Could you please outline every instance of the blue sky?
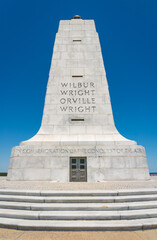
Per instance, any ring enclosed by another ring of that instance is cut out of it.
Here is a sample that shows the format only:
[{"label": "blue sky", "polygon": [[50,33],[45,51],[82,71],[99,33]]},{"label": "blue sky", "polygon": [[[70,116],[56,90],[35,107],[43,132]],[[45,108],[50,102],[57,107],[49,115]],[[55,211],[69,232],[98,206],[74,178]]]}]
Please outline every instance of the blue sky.
[{"label": "blue sky", "polygon": [[103,57],[108,80],[115,123],[118,130],[122,135],[144,146],[146,150],[150,171],[157,171],[157,72],[157,1],[153,0],[85,0],[74,1],[70,0],[62,1],[42,0],[0,0],[0,106],[0,172],[7,171],[12,147],[29,138],[36,134],[40,126],[49,71],[55,35],[58,28],[59,20],[71,19],[73,15],[77,14],[81,15],[83,19],[94,19],[99,36],[102,49]]}]

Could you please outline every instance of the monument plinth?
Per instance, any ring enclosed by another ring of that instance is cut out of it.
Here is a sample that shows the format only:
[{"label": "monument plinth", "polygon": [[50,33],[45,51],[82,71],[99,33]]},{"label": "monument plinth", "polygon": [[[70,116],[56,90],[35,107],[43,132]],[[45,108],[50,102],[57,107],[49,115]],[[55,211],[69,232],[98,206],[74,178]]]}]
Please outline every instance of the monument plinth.
[{"label": "monument plinth", "polygon": [[116,129],[114,123],[106,75],[98,36],[93,20],[84,20],[77,16],[70,20],[60,21],[58,33],[56,35],[46,95],[42,123],[38,133],[32,138],[27,141],[22,142],[17,146],[12,149],[8,174],[8,179],[13,180],[46,180],[66,182],[73,181],[85,181],[92,182],[121,179],[122,180],[145,179],[149,179],[149,174],[145,151],[144,147],[136,145],[136,142],[129,140],[120,135]]}]

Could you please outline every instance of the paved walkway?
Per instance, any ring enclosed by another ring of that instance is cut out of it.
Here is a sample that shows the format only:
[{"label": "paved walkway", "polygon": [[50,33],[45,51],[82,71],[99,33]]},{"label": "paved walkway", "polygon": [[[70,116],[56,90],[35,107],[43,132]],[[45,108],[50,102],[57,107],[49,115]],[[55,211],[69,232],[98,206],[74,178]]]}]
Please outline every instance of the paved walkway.
[{"label": "paved walkway", "polygon": [[26,231],[3,229],[4,228],[0,229],[0,240],[157,240],[157,230],[136,231],[134,232],[80,232],[67,232],[57,231],[59,232],[53,231]]},{"label": "paved walkway", "polygon": [[80,183],[79,182],[75,183],[73,182],[63,183],[48,181],[9,181],[4,177],[0,177],[0,189],[17,189],[38,190],[91,190],[95,189],[100,190],[112,190],[123,189],[152,188],[157,188],[157,177],[151,177],[151,179],[147,181],[109,181],[94,183],[86,183],[88,182]]}]

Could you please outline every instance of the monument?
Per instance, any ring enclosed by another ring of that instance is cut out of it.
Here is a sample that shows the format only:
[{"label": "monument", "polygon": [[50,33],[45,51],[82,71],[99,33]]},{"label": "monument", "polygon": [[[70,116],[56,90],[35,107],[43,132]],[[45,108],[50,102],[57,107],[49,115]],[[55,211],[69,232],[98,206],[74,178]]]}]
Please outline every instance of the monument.
[{"label": "monument", "polygon": [[140,146],[134,141],[129,140],[120,135],[116,128],[114,123],[106,75],[98,35],[95,28],[95,24],[93,20],[83,20],[80,16],[75,16],[70,20],[60,21],[58,33],[56,35],[45,101],[42,123],[38,133],[32,138],[27,141],[21,142],[19,146],[13,147],[11,155],[8,176],[8,180],[47,180],[65,182],[96,182],[108,180],[136,180],[140,179],[145,180],[149,179],[149,174],[146,156],[144,147]]}]

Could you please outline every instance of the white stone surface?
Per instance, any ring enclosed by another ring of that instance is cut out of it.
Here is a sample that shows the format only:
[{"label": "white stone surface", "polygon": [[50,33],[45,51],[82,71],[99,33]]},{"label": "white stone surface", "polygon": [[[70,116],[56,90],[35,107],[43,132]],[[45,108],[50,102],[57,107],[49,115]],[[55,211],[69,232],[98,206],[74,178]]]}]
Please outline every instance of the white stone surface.
[{"label": "white stone surface", "polygon": [[[89,190],[59,191],[55,190],[47,191],[42,191],[38,190],[34,191],[15,190],[7,189],[0,190],[0,226],[9,228],[26,229],[63,230],[88,230],[135,230],[147,228],[155,228],[157,225],[157,201],[153,201],[157,198],[157,189],[138,189],[108,190],[107,191],[93,190]],[[116,199],[121,202],[116,203]]]},{"label": "white stone surface", "polygon": [[117,211],[127,210],[152,209],[156,209],[157,207],[157,201],[134,202],[122,203],[106,203],[104,206],[104,203],[61,203],[39,203],[19,202],[9,202],[1,201],[0,203],[0,207],[3,209],[12,209],[40,211],[55,211],[59,210],[68,211],[73,211],[73,210],[77,211],[81,210],[100,211],[110,211],[119,210]]},{"label": "white stone surface", "polygon": [[[96,31],[94,20],[71,19],[73,20],[60,21],[58,33],[56,35],[45,100],[45,103],[41,127],[36,135],[27,141],[22,142],[19,146],[13,148],[11,155],[8,176],[8,180],[48,180],[66,182],[70,181],[69,158],[73,156],[76,157],[87,157],[87,182],[94,182],[108,180],[140,180],[149,179],[149,172],[144,147],[136,145],[136,142],[129,140],[120,135],[116,129],[113,118],[112,111],[105,70],[98,35]],[[72,119],[80,119],[84,119],[84,121],[72,121]]]},{"label": "white stone surface", "polygon": [[157,218],[157,210],[155,209],[149,209],[149,213],[148,210],[140,210],[124,211],[126,210],[120,211],[115,211],[117,210],[111,211],[86,211],[86,210],[77,212],[79,211],[76,210],[72,211],[45,211],[39,212],[41,211],[35,211],[27,210],[27,211],[11,209],[5,210],[7,209],[1,209],[0,212],[0,217],[13,218],[18,219],[22,219],[39,220],[37,219],[44,220],[98,220],[127,220],[136,219],[153,218]]}]

